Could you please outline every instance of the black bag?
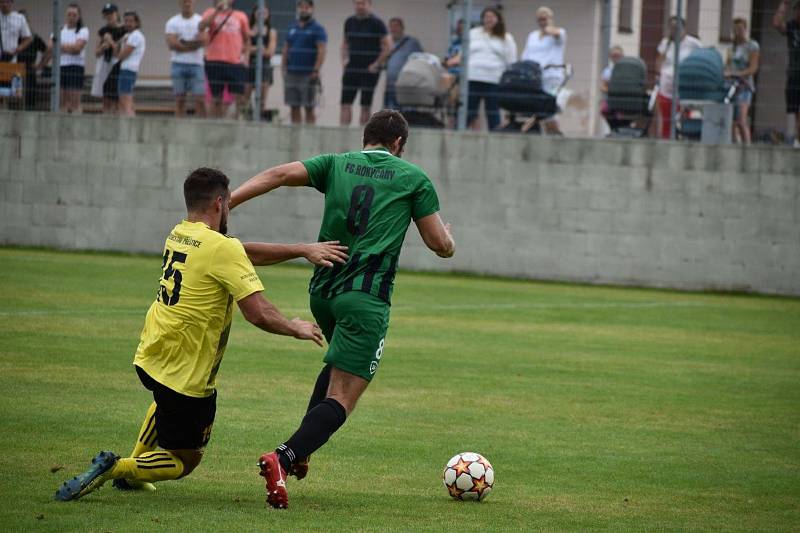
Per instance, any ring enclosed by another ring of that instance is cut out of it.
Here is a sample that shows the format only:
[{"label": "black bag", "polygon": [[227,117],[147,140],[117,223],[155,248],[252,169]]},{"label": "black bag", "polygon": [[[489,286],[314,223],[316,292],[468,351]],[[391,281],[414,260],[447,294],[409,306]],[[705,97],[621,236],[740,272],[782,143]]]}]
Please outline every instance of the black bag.
[{"label": "black bag", "polygon": [[512,64],[502,75],[498,87],[498,98],[500,107],[512,113],[523,113],[534,114],[555,112],[555,98],[543,92],[542,87],[542,70],[538,63],[531,61],[521,61]]}]

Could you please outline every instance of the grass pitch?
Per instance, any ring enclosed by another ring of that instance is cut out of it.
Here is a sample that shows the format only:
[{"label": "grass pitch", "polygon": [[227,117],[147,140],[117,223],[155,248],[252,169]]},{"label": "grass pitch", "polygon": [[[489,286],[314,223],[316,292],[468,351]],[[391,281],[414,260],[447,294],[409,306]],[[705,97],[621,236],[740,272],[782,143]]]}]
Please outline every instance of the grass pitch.
[{"label": "grass pitch", "polygon": [[[11,530],[169,531],[364,530],[656,530],[665,529],[800,530],[800,300],[548,284],[454,276],[400,273],[382,367],[352,418],[313,459],[311,475],[300,483],[290,479],[290,510],[265,509],[263,485],[255,467],[257,456],[291,434],[300,419],[324,353],[312,344],[262,333],[237,316],[220,374],[217,422],[203,463],[188,479],[160,484],[156,493],[119,493],[109,486],[75,503],[53,502],[53,492],[62,481],[85,469],[91,457],[102,448],[128,454],[150,398],[133,373],[131,361],[146,310],[155,294],[161,258],[0,249],[0,524]],[[439,480],[446,460],[459,451],[478,451],[492,461],[497,473],[495,490],[484,503],[452,502]],[[308,318],[306,284],[311,270],[296,265],[259,269],[269,297],[285,312]]]}]

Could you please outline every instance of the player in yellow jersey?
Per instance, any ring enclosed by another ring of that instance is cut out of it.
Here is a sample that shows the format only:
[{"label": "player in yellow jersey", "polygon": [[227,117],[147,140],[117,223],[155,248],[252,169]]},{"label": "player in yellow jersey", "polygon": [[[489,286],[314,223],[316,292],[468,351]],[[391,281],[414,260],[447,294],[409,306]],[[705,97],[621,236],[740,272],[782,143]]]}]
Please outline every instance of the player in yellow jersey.
[{"label": "player in yellow jersey", "polygon": [[346,261],[345,248],[333,242],[298,245],[247,243],[226,236],[230,196],[228,177],[216,170],[200,167],[185,179],[184,193],[188,214],[187,219],[175,226],[166,239],[162,265],[162,274],[155,301],[149,309],[134,360],[135,369],[143,385],[152,392],[154,398],[143,423],[131,457],[124,459],[109,451],[99,452],[88,471],[65,482],[56,492],[55,498],[64,501],[80,498],[112,478],[119,488],[152,488],[151,482],[175,479],[188,475],[200,462],[211,433],[216,407],[215,381],[230,331],[235,300],[247,321],[268,332],[312,341],[322,346],[322,333],[316,324],[298,319],[288,320],[262,295],[263,287],[252,265],[270,264],[298,257],[305,257],[317,265],[329,266]]}]

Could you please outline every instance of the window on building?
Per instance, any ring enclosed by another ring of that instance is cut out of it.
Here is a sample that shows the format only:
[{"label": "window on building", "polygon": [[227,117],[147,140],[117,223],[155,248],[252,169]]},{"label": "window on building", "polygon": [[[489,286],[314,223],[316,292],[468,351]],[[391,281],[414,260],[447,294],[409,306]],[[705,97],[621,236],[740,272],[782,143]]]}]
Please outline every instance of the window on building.
[{"label": "window on building", "polygon": [[720,9],[720,16],[719,27],[720,29],[719,42],[731,42],[733,29],[732,25],[733,15],[733,0],[721,0]]},{"label": "window on building", "polygon": [[699,24],[700,0],[687,0],[685,3],[685,7],[686,33],[695,36],[699,36]]},{"label": "window on building", "polygon": [[633,33],[633,28],[632,22],[633,14],[633,0],[619,0],[618,21],[617,29],[618,33]]}]

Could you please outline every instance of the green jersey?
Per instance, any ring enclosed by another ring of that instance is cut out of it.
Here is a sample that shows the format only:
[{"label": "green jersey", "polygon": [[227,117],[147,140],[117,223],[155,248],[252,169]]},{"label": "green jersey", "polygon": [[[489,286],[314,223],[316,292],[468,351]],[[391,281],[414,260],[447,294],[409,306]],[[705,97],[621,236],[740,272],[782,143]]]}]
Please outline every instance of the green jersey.
[{"label": "green jersey", "polygon": [[345,264],[335,263],[333,268],[316,267],[308,289],[311,294],[327,299],[345,292],[355,290],[371,294],[389,303],[401,248],[410,222],[439,212],[438,197],[428,176],[418,167],[390,154],[385,148],[340,154],[325,154],[303,161],[310,177],[310,184],[325,195],[325,208],[318,241],[337,240],[348,247],[349,261]]}]

